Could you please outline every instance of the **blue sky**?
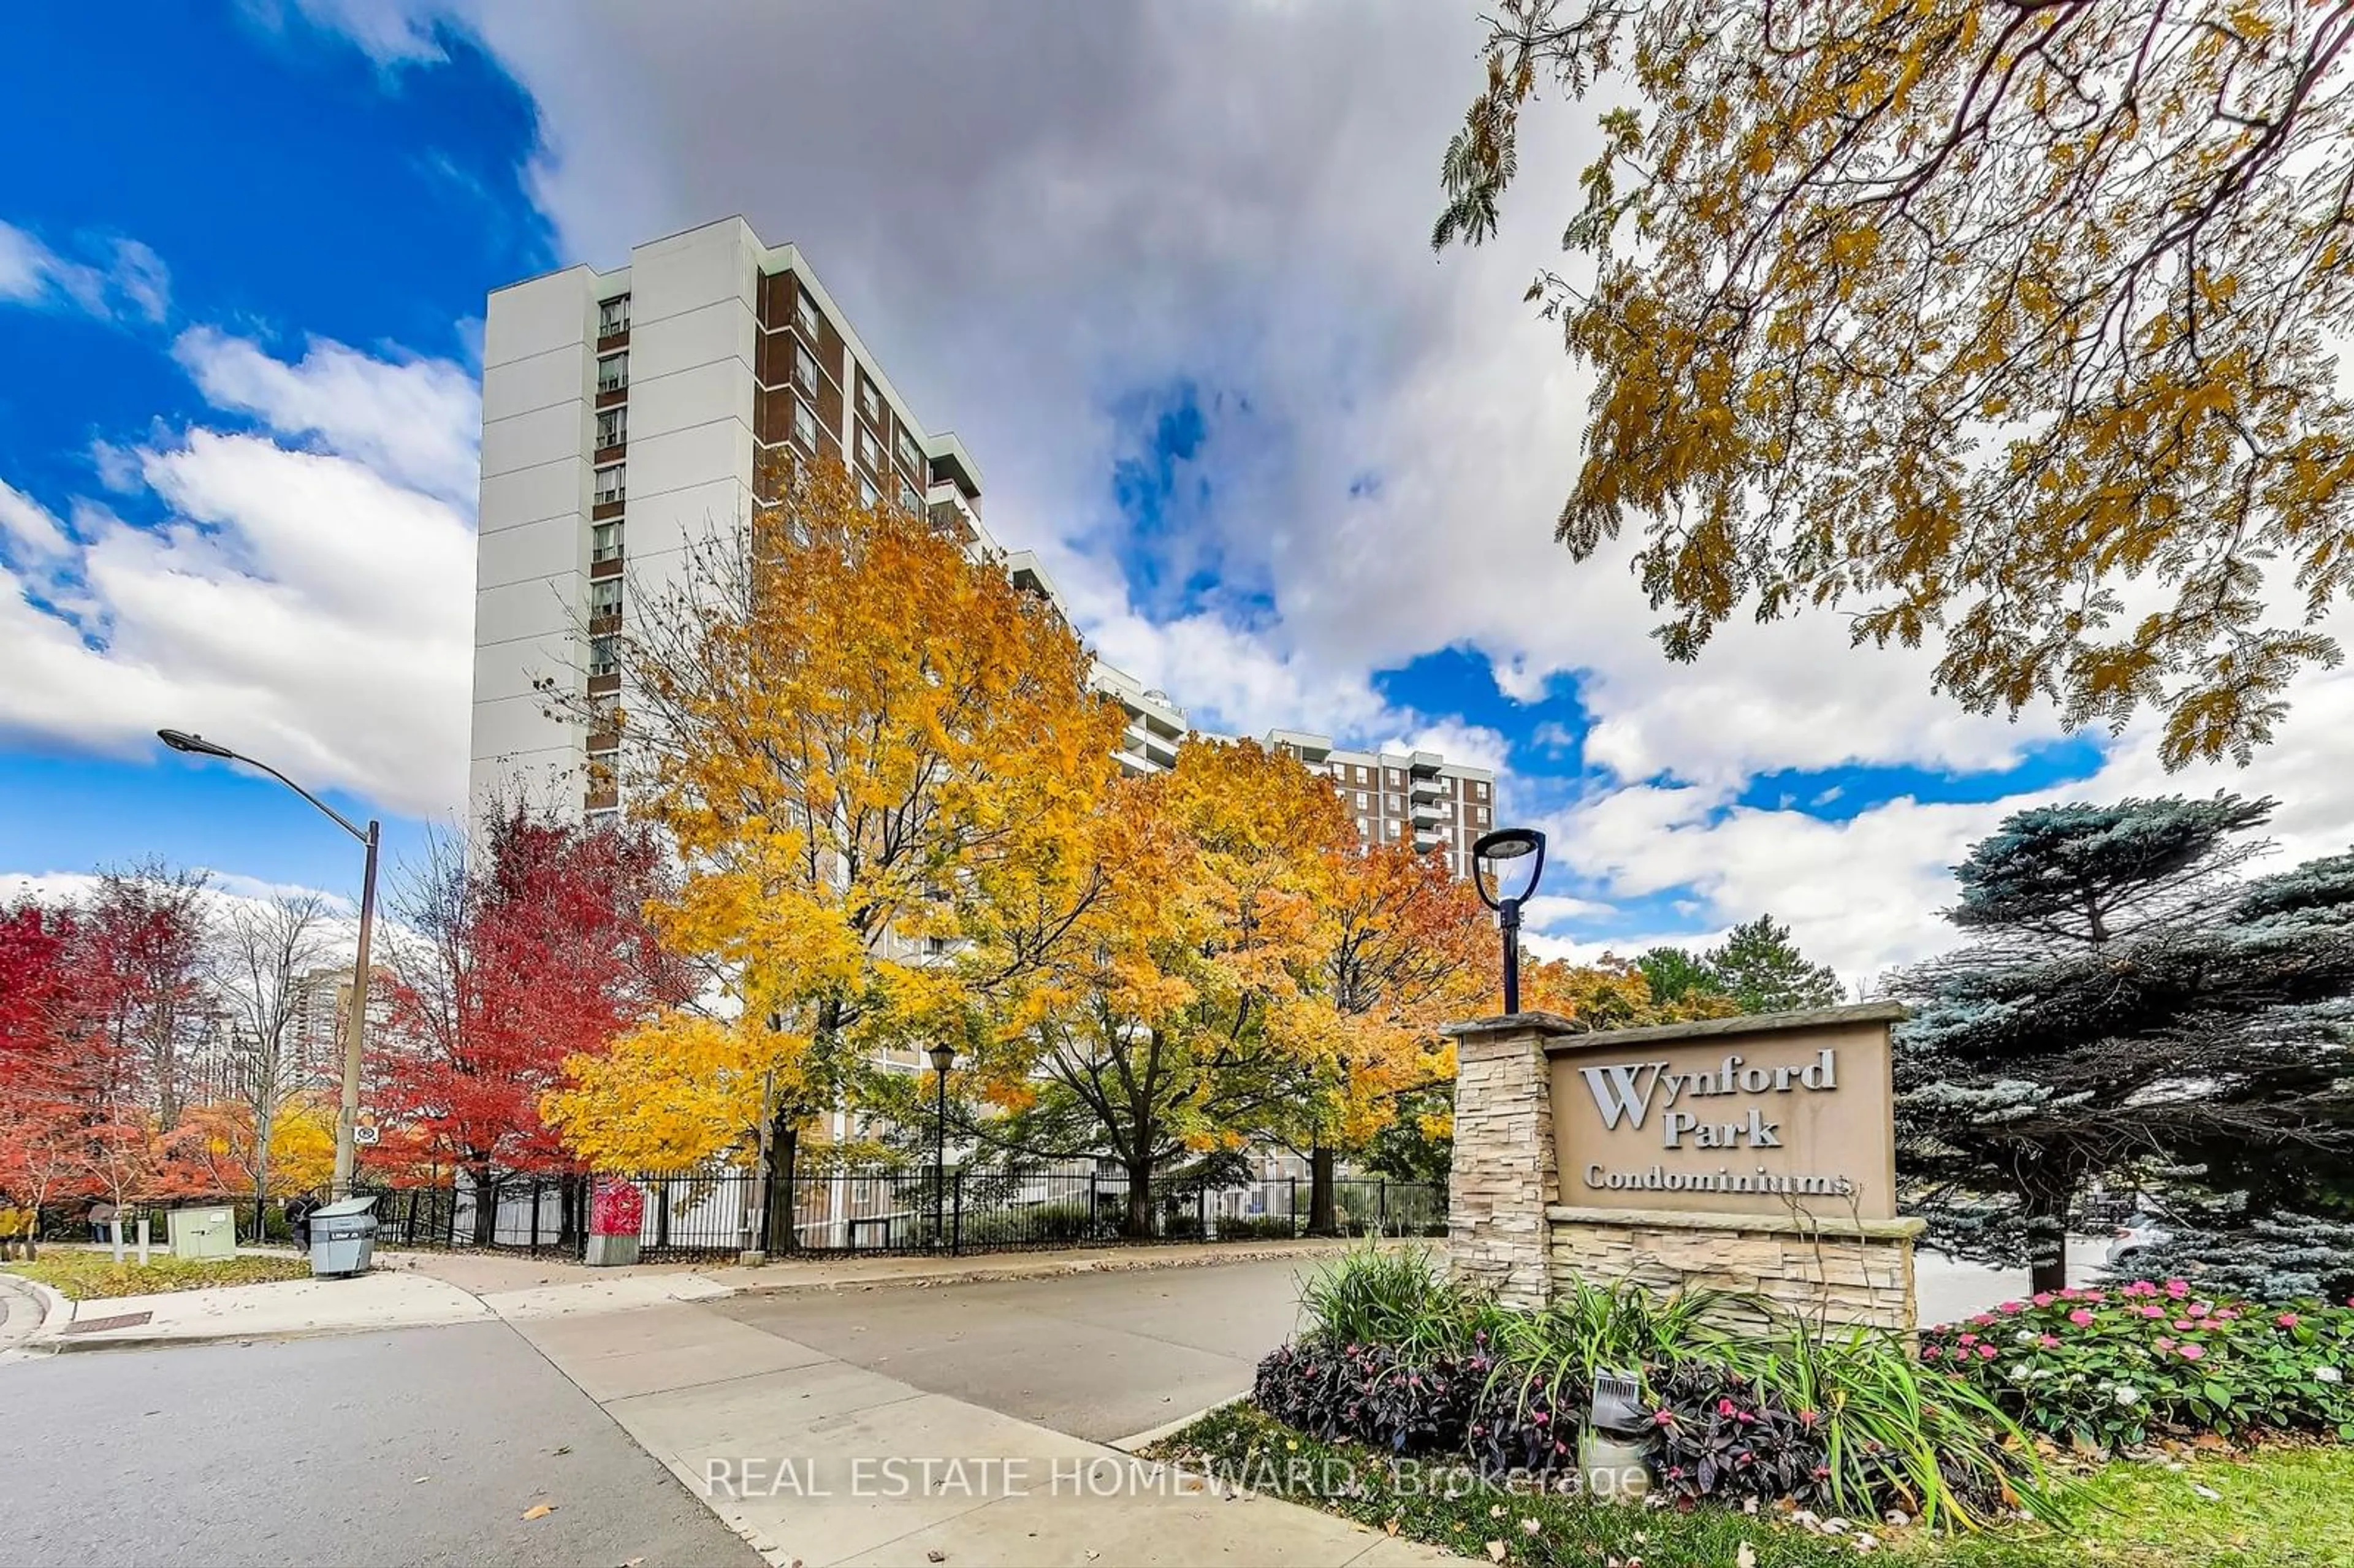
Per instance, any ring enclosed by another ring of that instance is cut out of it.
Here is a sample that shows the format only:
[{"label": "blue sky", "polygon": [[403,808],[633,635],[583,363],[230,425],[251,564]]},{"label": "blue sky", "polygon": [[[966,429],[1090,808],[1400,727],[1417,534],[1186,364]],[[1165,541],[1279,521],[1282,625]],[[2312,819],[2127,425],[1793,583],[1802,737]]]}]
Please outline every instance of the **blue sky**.
[{"label": "blue sky", "polygon": [[[153,495],[123,494],[106,484],[99,451],[188,428],[252,429],[262,422],[212,408],[171,354],[175,338],[192,324],[213,324],[286,353],[313,336],[471,361],[486,289],[551,264],[552,237],[518,183],[535,130],[529,102],[494,65],[464,50],[438,70],[388,77],[359,51],[304,28],[281,33],[222,8],[150,5],[135,26],[104,7],[37,7],[13,20],[14,47],[0,56],[0,129],[46,154],[16,164],[0,217],[68,260],[101,263],[116,242],[135,238],[169,268],[169,302],[155,321],[130,310],[106,321],[58,297],[0,307],[0,479],[64,514],[75,495],[101,495],[129,524],[156,526],[166,511]],[[92,747],[69,737],[0,731],[0,869],[67,873],[154,854],[263,881],[348,889],[357,861],[344,834],[272,781],[153,748]],[[326,792],[355,818],[388,810],[354,789]],[[421,818],[394,812],[390,842],[413,850]],[[188,721],[158,710],[156,726]],[[222,738],[261,748],[226,727]]]},{"label": "blue sky", "polygon": [[[960,430],[991,480],[985,510],[1008,545],[1044,550],[1097,646],[1218,729],[1322,729],[1360,744],[1425,744],[1503,769],[1506,809],[1556,834],[1544,934],[1564,950],[1711,933],[1767,907],[1855,976],[1931,945],[1947,863],[2011,801],[2159,785],[2140,736],[2070,737],[2037,713],[2017,725],[1959,715],[1928,692],[1924,659],[1850,652],[1837,622],[1733,630],[1698,667],[1665,665],[1620,562],[1572,567],[1548,535],[1575,455],[1585,383],[1517,300],[1530,267],[1551,262],[1548,211],[1486,252],[1434,262],[1424,247],[1437,149],[1470,89],[1474,18],[1424,6],[1353,32],[1336,18],[1205,6],[1186,24],[1115,7],[1066,27],[1048,5],[925,13],[942,36],[889,106],[863,102],[837,64],[890,37],[891,22],[819,7],[582,8],[572,30],[497,0],[252,0],[242,6],[30,7],[0,61],[0,126],[27,149],[0,199],[0,628],[16,679],[0,689],[0,885],[156,854],[253,882],[349,889],[356,860],[335,830],[270,782],[168,756],[142,738],[159,724],[204,728],[317,780],[349,814],[382,814],[397,856],[454,804],[462,776],[473,379],[485,291],[501,282],[739,210],[772,242],[800,242],[927,422]],[[1531,140],[1531,189],[1573,167],[1579,132],[1564,117],[1559,145]],[[2342,839],[2341,802],[2317,798],[2289,834]]]}]

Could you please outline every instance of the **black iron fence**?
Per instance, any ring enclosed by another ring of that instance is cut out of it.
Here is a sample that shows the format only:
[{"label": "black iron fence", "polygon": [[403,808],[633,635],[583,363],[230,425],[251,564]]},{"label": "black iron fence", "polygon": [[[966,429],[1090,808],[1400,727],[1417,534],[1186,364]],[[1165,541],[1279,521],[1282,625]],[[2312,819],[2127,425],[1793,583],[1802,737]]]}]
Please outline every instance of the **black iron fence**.
[{"label": "black iron fence", "polygon": [[[640,1255],[649,1261],[735,1255],[750,1247],[771,1254],[970,1253],[1181,1240],[1234,1241],[1296,1238],[1310,1232],[1311,1183],[1308,1178],[1279,1178],[1227,1188],[1167,1181],[1135,1183],[1120,1172],[949,1171],[944,1182],[929,1169],[805,1173],[767,1179],[744,1167],[610,1176],[502,1174],[482,1181],[465,1172],[441,1183],[378,1190],[378,1245],[575,1253],[585,1247],[593,1184],[626,1181],[641,1194]],[[1440,1184],[1348,1177],[1335,1181],[1331,1234],[1444,1234],[1447,1190]]]}]

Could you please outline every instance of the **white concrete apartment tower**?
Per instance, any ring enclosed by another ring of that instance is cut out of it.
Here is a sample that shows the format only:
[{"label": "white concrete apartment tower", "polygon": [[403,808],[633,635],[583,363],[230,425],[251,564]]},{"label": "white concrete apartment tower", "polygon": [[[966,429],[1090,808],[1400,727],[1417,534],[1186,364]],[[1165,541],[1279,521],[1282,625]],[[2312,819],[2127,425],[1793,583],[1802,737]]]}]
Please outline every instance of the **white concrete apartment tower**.
[{"label": "white concrete apartment tower", "polygon": [[[619,691],[610,643],[640,592],[660,592],[692,542],[749,519],[764,454],[778,449],[842,461],[870,506],[884,499],[915,511],[1066,617],[1069,612],[1036,554],[1003,550],[981,521],[979,470],[954,434],[924,429],[794,246],[769,247],[738,217],[636,246],[626,267],[602,272],[576,265],[491,293],[484,333],[483,414],[470,786],[476,813],[493,794],[591,814],[619,808],[610,787],[593,790],[589,763],[616,739],[549,716],[545,682],[581,698]],[[1493,775],[1419,752],[1408,757],[1336,750],[1327,736],[1279,730],[1267,738],[1336,779],[1365,839],[1442,850],[1459,874],[1470,839],[1491,822]],[[1131,774],[1165,770],[1194,733],[1171,695],[1098,661],[1092,682],[1129,715],[1115,758]]]},{"label": "white concrete apartment tower", "polygon": [[885,495],[981,542],[979,471],[954,436],[924,431],[793,246],[768,247],[743,219],[735,217],[633,248],[627,267],[604,272],[578,265],[497,290],[490,297],[484,333],[483,413],[470,787],[477,806],[494,791],[597,811],[612,800],[586,793],[586,762],[600,737],[547,716],[541,680],[586,695],[618,684],[602,633],[619,627],[629,588],[662,582],[691,541],[749,517],[760,453],[779,445],[843,461],[870,501]]}]

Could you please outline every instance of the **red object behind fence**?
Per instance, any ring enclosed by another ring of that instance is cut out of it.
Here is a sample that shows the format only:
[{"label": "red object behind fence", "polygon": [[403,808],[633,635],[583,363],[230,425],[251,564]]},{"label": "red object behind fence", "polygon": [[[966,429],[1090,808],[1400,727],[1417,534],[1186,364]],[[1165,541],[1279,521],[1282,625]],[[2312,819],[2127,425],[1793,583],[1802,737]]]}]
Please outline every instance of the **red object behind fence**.
[{"label": "red object behind fence", "polygon": [[631,1181],[601,1178],[596,1183],[591,1204],[590,1228],[593,1234],[634,1236],[641,1233],[645,1202],[643,1192]]}]

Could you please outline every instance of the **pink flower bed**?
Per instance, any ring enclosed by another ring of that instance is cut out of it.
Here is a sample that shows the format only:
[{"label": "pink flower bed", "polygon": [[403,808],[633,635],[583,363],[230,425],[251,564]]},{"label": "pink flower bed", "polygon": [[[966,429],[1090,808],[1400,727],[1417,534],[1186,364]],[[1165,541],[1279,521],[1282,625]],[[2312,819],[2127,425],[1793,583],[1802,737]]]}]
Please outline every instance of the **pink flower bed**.
[{"label": "pink flower bed", "polygon": [[1918,1345],[1923,1361],[1963,1376],[1987,1391],[2031,1428],[2100,1448],[2141,1442],[2156,1435],[2264,1428],[2326,1433],[2354,1441],[2354,1306],[2262,1304],[2204,1298],[2189,1280],[2138,1281],[2111,1289],[2046,1291],[1958,1324],[1923,1330]]}]

